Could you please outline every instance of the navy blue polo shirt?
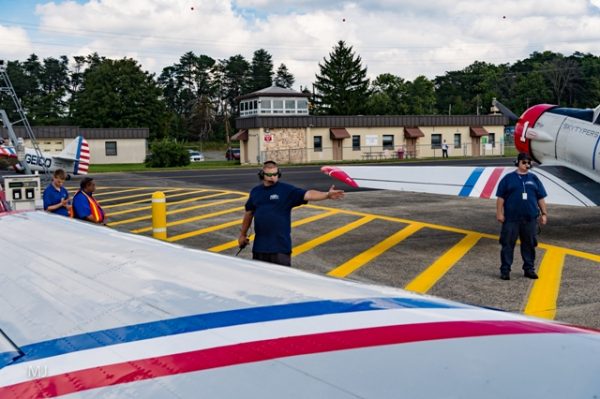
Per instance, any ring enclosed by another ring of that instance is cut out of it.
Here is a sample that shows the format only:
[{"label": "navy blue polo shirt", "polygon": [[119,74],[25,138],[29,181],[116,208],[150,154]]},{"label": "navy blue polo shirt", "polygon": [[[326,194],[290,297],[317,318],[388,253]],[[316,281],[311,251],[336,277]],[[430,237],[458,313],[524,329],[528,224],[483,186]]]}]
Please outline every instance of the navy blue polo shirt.
[{"label": "navy blue polo shirt", "polygon": [[[538,200],[546,197],[547,195],[544,187],[539,179],[536,175],[529,173],[522,175],[515,171],[504,176],[498,186],[496,196],[504,199],[504,215],[506,221],[529,221],[539,217],[539,211]],[[523,199],[523,192],[527,192],[527,200]]]},{"label": "navy blue polo shirt", "polygon": [[249,199],[245,205],[245,210],[253,212],[254,218],[255,239],[253,246],[253,252],[272,253],[281,253],[290,254],[292,246],[291,241],[291,211],[293,207],[308,203],[303,199],[307,191],[286,183],[278,182],[272,186],[267,187],[262,184],[253,188],[250,193]]},{"label": "navy blue polo shirt", "polygon": [[[59,191],[50,183],[44,191],[43,196],[43,205],[45,210],[48,210],[48,206],[54,205],[60,203],[62,199],[69,198],[68,192],[62,185]],[[65,216],[69,216],[67,208],[63,207],[59,207],[59,208],[50,212],[58,214]]]}]

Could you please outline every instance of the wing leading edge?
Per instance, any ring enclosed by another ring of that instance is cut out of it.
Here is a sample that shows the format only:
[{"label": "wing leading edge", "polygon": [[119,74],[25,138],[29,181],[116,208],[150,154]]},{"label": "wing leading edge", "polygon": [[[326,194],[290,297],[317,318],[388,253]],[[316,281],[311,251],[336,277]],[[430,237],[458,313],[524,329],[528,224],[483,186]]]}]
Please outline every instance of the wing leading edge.
[{"label": "wing leading edge", "polygon": [[[490,199],[494,199],[498,184],[504,175],[513,171],[515,167],[481,167],[459,166],[344,166],[338,167],[324,166],[321,171],[326,174],[354,187],[359,187],[401,191],[420,192],[425,193]],[[565,167],[540,167],[531,172],[536,174],[544,185],[548,194],[546,202],[552,204],[579,206],[598,206],[600,202],[600,185],[577,172]],[[573,183],[579,181],[579,185]]]}]

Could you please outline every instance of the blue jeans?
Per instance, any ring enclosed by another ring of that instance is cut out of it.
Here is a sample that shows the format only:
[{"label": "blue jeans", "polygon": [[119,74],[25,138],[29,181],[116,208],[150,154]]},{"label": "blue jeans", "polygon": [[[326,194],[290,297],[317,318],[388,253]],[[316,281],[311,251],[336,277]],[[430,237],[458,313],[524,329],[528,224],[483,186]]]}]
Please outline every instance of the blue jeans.
[{"label": "blue jeans", "polygon": [[501,273],[509,273],[513,262],[515,245],[518,237],[521,242],[520,246],[521,254],[523,261],[523,270],[534,271],[535,253],[535,248],[537,245],[536,233],[537,235],[537,219],[523,221],[505,221],[502,225],[501,235],[499,241],[501,245],[501,265],[500,269]]}]

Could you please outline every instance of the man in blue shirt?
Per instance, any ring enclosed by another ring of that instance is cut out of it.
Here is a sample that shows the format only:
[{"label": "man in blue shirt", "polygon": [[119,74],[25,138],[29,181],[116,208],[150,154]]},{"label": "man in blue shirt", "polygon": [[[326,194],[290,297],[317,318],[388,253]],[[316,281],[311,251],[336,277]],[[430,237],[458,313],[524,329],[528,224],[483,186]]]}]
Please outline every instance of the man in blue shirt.
[{"label": "man in blue shirt", "polygon": [[547,224],[547,215],[546,204],[544,199],[547,195],[544,187],[538,177],[528,172],[531,167],[531,157],[525,153],[520,153],[516,161],[517,169],[503,177],[498,186],[497,193],[496,216],[498,221],[502,223],[500,239],[501,249],[501,258],[500,277],[504,280],[510,280],[510,273],[513,260],[515,245],[518,237],[521,242],[520,250],[523,261],[524,276],[533,279],[539,278],[534,269],[535,255],[535,248],[537,244],[537,220],[541,213],[540,224]]},{"label": "man in blue shirt", "polygon": [[248,200],[245,206],[246,211],[242,223],[241,231],[238,240],[240,248],[245,247],[249,242],[247,234],[254,218],[255,236],[253,247],[253,259],[287,266],[291,266],[291,212],[292,208],[305,204],[309,201],[319,201],[329,199],[341,199],[344,195],[343,190],[337,190],[332,185],[328,192],[323,192],[315,190],[305,190],[279,181],[281,174],[277,164],[273,161],[266,161],[258,175],[262,183],[252,189]]},{"label": "man in blue shirt", "polygon": [[43,202],[44,210],[57,214],[68,217],[71,206],[69,202],[69,196],[68,192],[63,186],[67,176],[65,171],[62,169],[56,169],[53,174],[52,181],[45,189],[43,195]]}]

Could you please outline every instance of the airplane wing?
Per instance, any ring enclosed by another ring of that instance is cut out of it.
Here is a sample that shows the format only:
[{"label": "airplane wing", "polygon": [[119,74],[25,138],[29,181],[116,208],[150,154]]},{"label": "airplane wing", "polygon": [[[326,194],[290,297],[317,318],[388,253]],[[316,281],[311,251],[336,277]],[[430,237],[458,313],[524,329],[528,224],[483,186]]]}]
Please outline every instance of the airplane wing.
[{"label": "airplane wing", "polygon": [[[504,175],[513,171],[514,167],[440,166],[326,166],[322,167],[322,172],[351,186],[357,187],[451,195],[466,197],[487,198],[494,199],[498,183]],[[587,177],[573,170],[563,166],[539,166],[529,173],[535,173],[541,180],[548,194],[546,203],[579,206],[600,206],[600,185]]]},{"label": "airplane wing", "polygon": [[0,241],[2,245],[0,280],[0,398],[71,397],[86,398],[326,398],[337,399],[399,397],[414,398],[439,398],[592,397],[600,395],[600,332],[414,294],[403,290],[364,284],[320,276],[285,267],[191,249],[38,211],[0,214]]}]

